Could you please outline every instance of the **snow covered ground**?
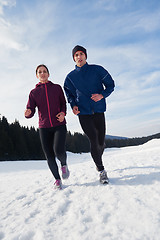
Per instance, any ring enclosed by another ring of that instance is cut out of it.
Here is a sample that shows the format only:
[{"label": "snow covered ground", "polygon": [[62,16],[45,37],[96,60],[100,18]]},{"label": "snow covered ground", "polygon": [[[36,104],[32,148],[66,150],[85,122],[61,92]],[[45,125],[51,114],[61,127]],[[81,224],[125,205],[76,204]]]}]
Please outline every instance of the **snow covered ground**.
[{"label": "snow covered ground", "polygon": [[47,165],[46,161],[8,162],[0,162],[0,239],[7,240],[112,240],[160,240],[160,139],[155,139],[141,146],[109,149],[105,150],[103,159],[110,181],[110,185],[100,185],[99,180],[99,176],[91,159],[89,153],[85,154],[76,154],[68,153],[69,168],[71,172],[70,178],[64,182],[63,190],[55,190],[53,185],[54,181]]}]

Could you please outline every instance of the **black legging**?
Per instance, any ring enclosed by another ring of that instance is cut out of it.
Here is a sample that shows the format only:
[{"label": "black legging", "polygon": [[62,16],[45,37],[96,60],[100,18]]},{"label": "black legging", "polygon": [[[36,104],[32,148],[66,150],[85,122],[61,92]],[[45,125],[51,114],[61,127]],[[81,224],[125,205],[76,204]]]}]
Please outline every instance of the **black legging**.
[{"label": "black legging", "polygon": [[60,179],[60,177],[58,169],[58,165],[57,165],[55,157],[57,157],[61,164],[61,166],[67,165],[66,164],[66,152],[65,147],[66,135],[67,131],[66,129],[66,125],[62,125],[60,126],[49,128],[40,128],[39,130],[40,138],[43,150],[48,163],[50,169],[55,179]]},{"label": "black legging", "polygon": [[104,167],[102,161],[102,155],[104,150],[105,134],[105,118],[104,113],[96,113],[92,115],[79,115],[79,118],[80,124],[84,132],[88,137],[90,142],[91,150],[91,155],[97,167],[98,171],[100,171],[104,170]]}]

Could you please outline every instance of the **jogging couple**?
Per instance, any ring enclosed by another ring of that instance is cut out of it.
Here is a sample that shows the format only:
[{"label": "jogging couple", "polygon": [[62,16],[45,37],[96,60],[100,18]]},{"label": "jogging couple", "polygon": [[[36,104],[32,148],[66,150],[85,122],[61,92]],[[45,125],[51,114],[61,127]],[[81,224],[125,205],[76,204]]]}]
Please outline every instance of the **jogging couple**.
[{"label": "jogging couple", "polygon": [[[64,83],[64,90],[74,114],[77,115],[81,126],[84,132],[87,136],[89,138],[91,155],[99,173],[99,179],[102,184],[107,184],[109,181],[102,161],[102,157],[105,146],[105,118],[104,113],[106,110],[106,103],[105,99],[114,91],[114,82],[110,74],[102,66],[96,65],[91,65],[87,63],[87,50],[83,47],[78,45],[73,48],[72,52],[73,60],[76,62],[75,69],[68,74]],[[41,64],[36,69],[36,75],[39,80],[39,82],[33,90],[31,90],[25,112],[25,118],[31,118],[34,114],[37,106],[38,109],[39,121],[39,131],[42,147],[50,169],[56,181],[54,183],[56,188],[61,189],[62,187],[62,182],[57,163],[56,158],[60,161],[62,179],[67,179],[70,174],[67,164],[67,157],[65,147],[66,135],[67,133],[65,116],[66,114],[66,102],[63,90],[60,85],[53,83],[48,80],[49,76],[49,71],[46,65]]]}]

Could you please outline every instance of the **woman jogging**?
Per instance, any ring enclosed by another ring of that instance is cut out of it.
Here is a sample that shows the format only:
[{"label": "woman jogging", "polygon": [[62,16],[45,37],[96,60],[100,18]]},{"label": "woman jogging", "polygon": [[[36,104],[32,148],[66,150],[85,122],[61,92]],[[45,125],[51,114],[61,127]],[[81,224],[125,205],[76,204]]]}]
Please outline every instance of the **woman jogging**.
[{"label": "woman jogging", "polygon": [[62,187],[62,183],[58,168],[56,160],[56,156],[59,161],[60,161],[62,174],[62,179],[67,179],[69,176],[69,172],[66,161],[67,157],[65,148],[66,134],[67,133],[65,116],[66,114],[66,102],[63,91],[60,85],[55,84],[48,80],[49,76],[49,69],[44,65],[42,64],[36,67],[36,75],[39,80],[39,82],[34,89],[31,90],[25,112],[25,117],[29,118],[33,117],[35,113],[36,107],[38,108],[39,122],[39,130],[40,138],[43,150],[48,163],[48,165],[56,181],[54,183],[56,188],[61,189]]}]

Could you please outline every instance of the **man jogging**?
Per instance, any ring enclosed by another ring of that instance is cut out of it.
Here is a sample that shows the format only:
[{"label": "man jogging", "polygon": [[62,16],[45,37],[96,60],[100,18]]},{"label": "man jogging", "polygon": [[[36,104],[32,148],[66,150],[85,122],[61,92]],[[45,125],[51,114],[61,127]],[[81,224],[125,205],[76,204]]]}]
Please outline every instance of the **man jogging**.
[{"label": "man jogging", "polygon": [[73,109],[73,113],[78,116],[80,124],[84,132],[88,136],[90,143],[91,151],[91,155],[95,163],[96,167],[100,174],[100,181],[103,185],[109,183],[108,177],[103,165],[102,158],[105,146],[105,118],[104,113],[106,110],[106,103],[105,99],[114,91],[114,82],[110,74],[102,66],[96,65],[91,65],[86,62],[87,56],[87,52],[85,48],[78,45],[73,48],[72,53],[73,59],[76,64],[75,69],[68,74],[65,80],[64,84],[64,88],[68,101]]}]

